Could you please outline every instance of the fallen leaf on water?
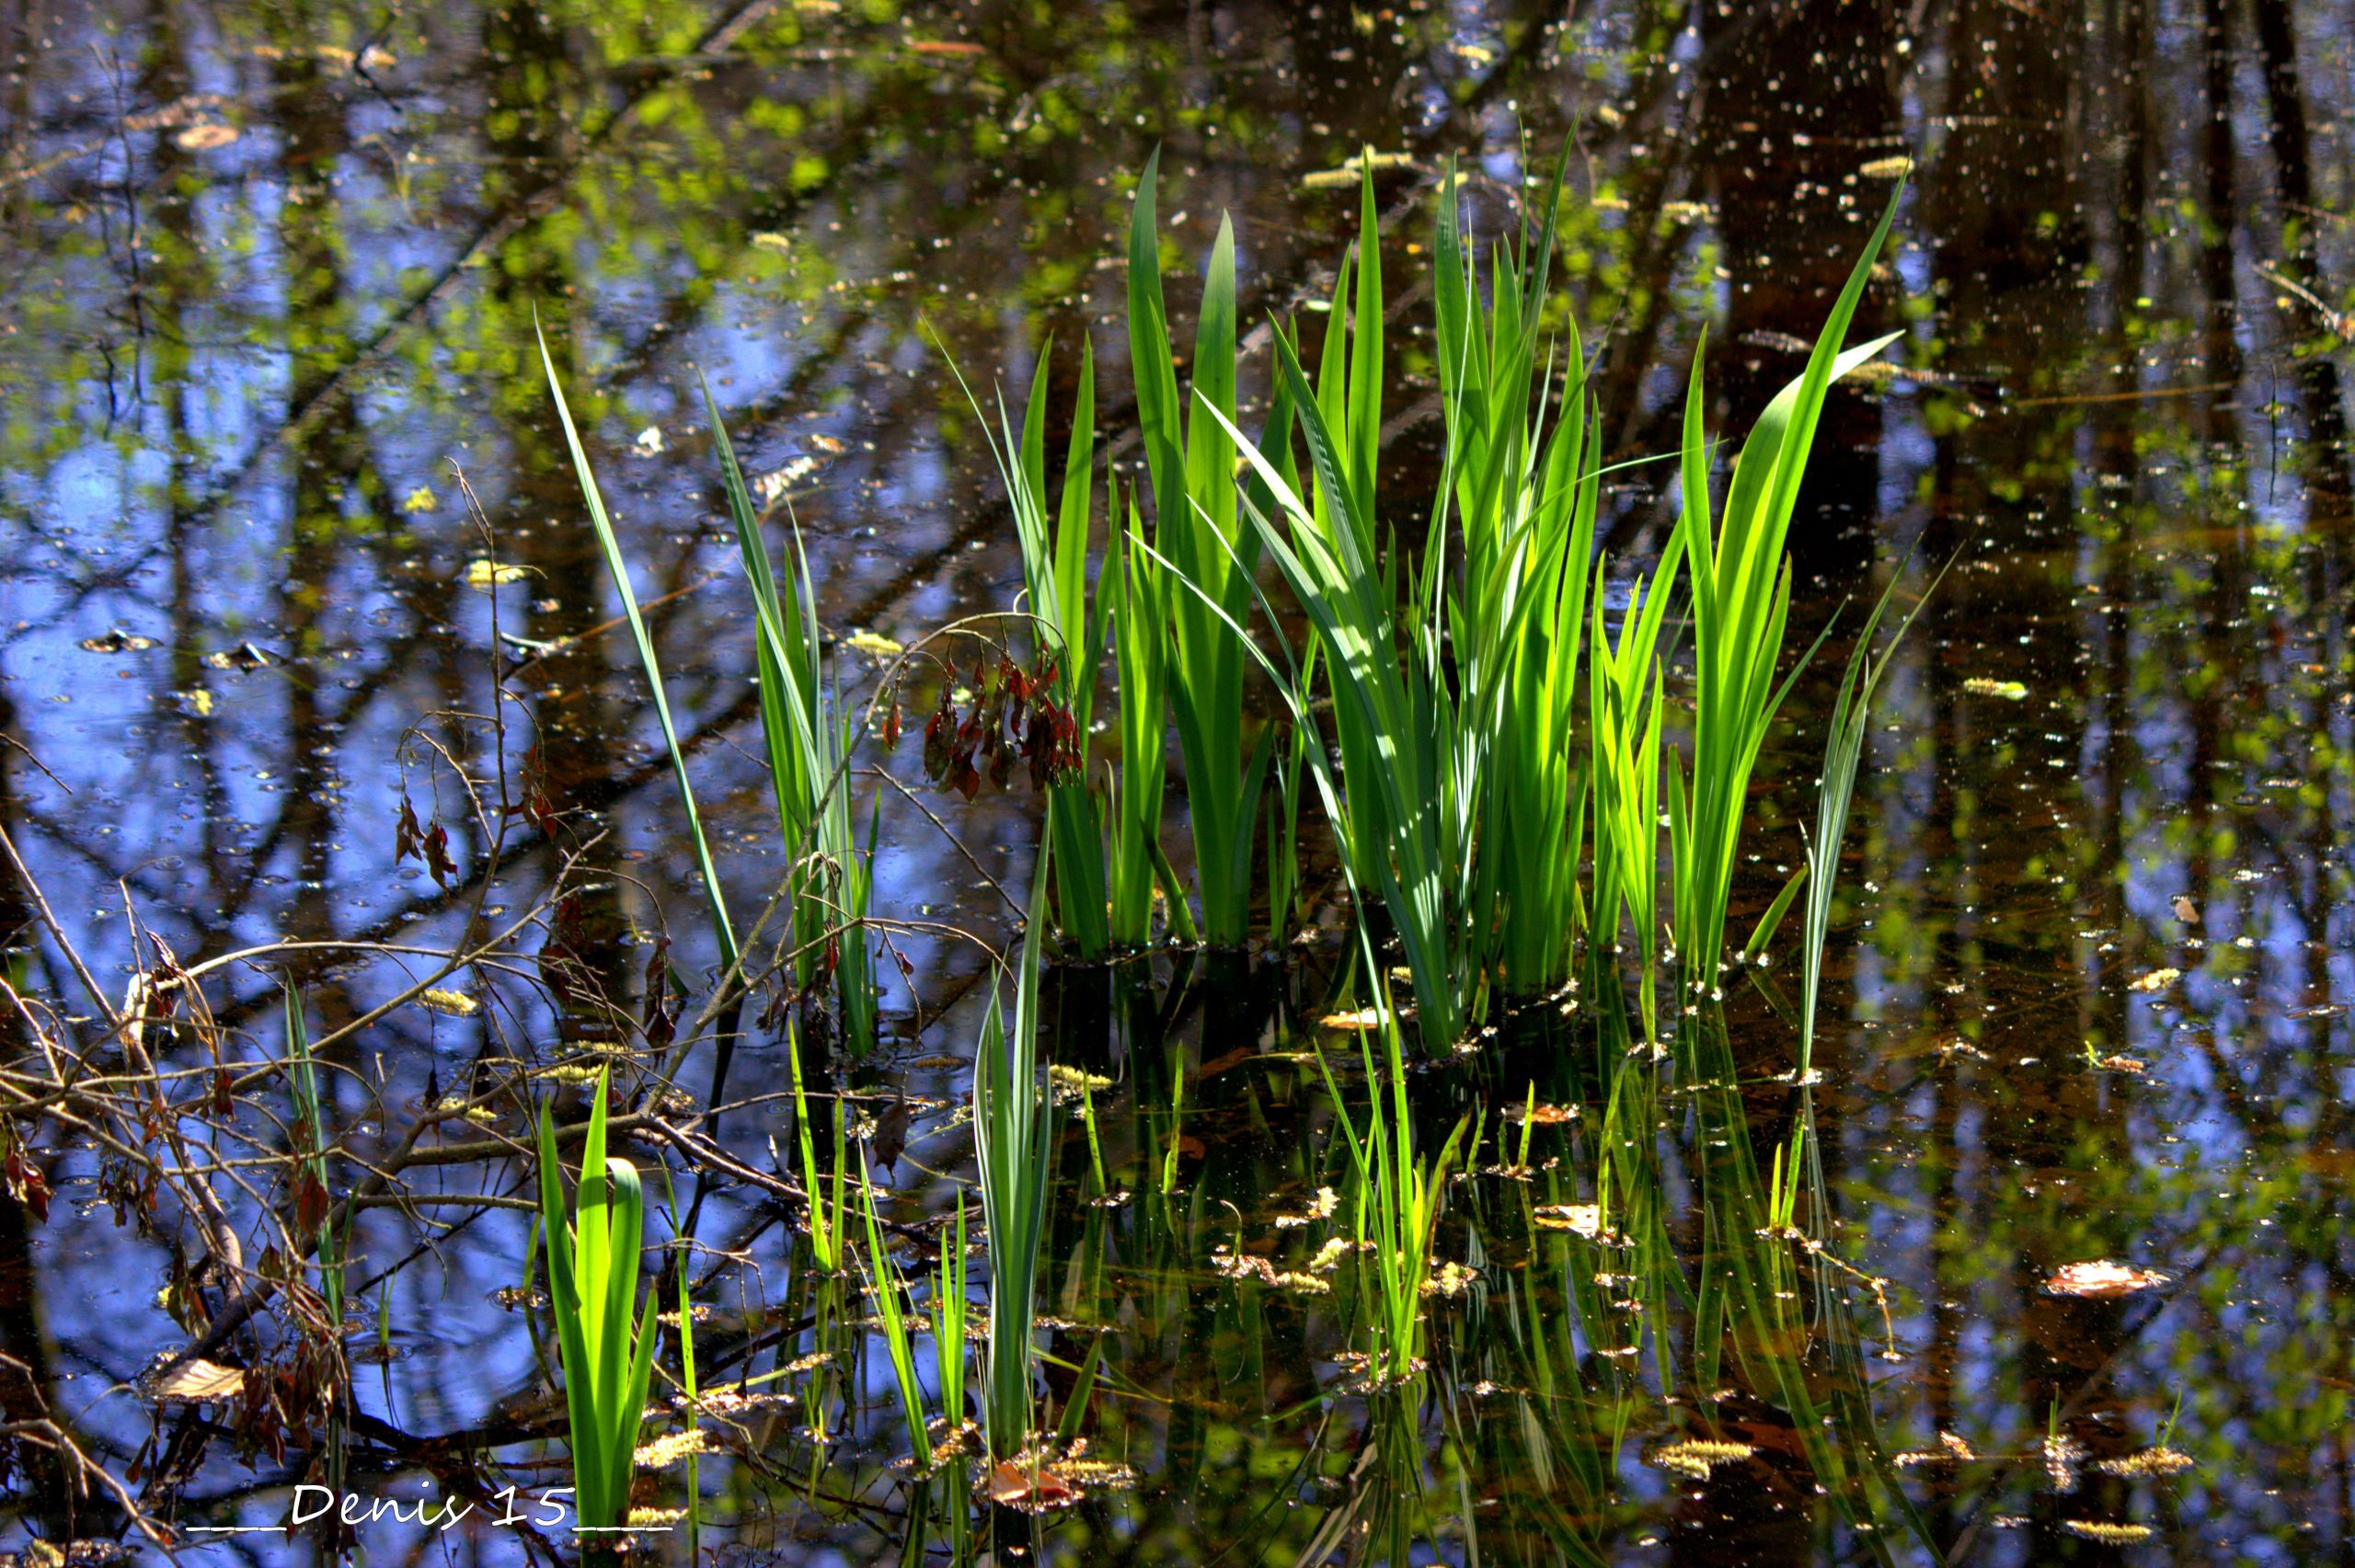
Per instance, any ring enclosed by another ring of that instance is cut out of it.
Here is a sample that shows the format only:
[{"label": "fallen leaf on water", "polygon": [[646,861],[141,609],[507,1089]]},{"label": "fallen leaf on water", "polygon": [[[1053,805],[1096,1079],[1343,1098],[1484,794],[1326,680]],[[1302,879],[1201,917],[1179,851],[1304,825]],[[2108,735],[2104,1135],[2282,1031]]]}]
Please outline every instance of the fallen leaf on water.
[{"label": "fallen leaf on water", "polygon": [[2093,1299],[2117,1299],[2169,1283],[2171,1276],[2107,1260],[2097,1260],[2068,1265],[2056,1271],[2045,1283],[2045,1290],[2053,1295]]},{"label": "fallen leaf on water", "polygon": [[530,573],[531,568],[508,563],[502,563],[485,558],[470,562],[465,569],[465,581],[469,587],[478,591],[488,591],[495,587],[508,585],[521,580]]},{"label": "fallen leaf on water", "polygon": [[1540,1228],[1569,1230],[1591,1239],[1598,1238],[1603,1230],[1600,1205],[1567,1204],[1538,1207],[1533,1213]]},{"label": "fallen leaf on water", "polygon": [[175,143],[181,150],[192,152],[209,151],[231,144],[238,139],[239,132],[234,127],[220,123],[201,123],[186,128],[174,138]]},{"label": "fallen leaf on water", "polygon": [[1913,161],[1910,156],[1900,155],[1869,161],[1858,166],[1856,172],[1862,178],[1894,179],[1904,177],[1913,170]]},{"label": "fallen leaf on water", "polygon": [[2201,914],[2198,907],[2188,896],[2178,894],[2172,898],[2172,910],[2176,917],[2184,923],[2196,926],[2201,923]]},{"label": "fallen leaf on water", "polygon": [[2131,982],[2128,989],[2136,992],[2155,993],[2172,985],[2181,978],[2180,971],[2173,967],[2161,967],[2146,974]]},{"label": "fallen leaf on water", "polygon": [[659,427],[649,426],[638,433],[634,443],[635,449],[642,454],[650,455],[661,452],[665,447],[664,438]]},{"label": "fallen leaf on water", "polygon": [[1579,1118],[1580,1111],[1576,1105],[1560,1105],[1539,1103],[1533,1105],[1508,1105],[1503,1114],[1504,1119],[1510,1122],[1525,1119],[1534,1126],[1545,1126],[1564,1124]]},{"label": "fallen leaf on water", "polygon": [[868,630],[859,630],[844,640],[849,647],[879,658],[895,658],[905,650],[903,644]]},{"label": "fallen leaf on water", "polygon": [[2138,1524],[2100,1521],[2063,1520],[2063,1528],[2080,1537],[2107,1544],[2121,1545],[2138,1543],[2148,1539],[2155,1533],[2151,1527]]},{"label": "fallen leaf on water", "polygon": [[83,639],[79,646],[86,651],[104,653],[117,653],[146,650],[156,646],[154,638],[131,633],[118,626],[98,636]]},{"label": "fallen leaf on water", "polygon": [[971,58],[982,55],[985,52],[980,44],[961,41],[920,40],[911,41],[907,46],[911,52],[922,55],[954,58]]},{"label": "fallen leaf on water", "polygon": [[994,1468],[989,1482],[989,1496],[994,1503],[1017,1508],[1039,1510],[1065,1505],[1077,1500],[1078,1492],[1053,1471],[1046,1467],[1027,1468],[1011,1461],[1002,1461]]},{"label": "fallen leaf on water", "polygon": [[411,489],[400,503],[401,509],[405,513],[417,513],[431,511],[439,505],[438,498],[431,487],[422,485]]},{"label": "fallen leaf on water", "polygon": [[2145,1063],[2133,1057],[2120,1054],[2101,1059],[2097,1065],[2106,1070],[2131,1074],[2142,1074],[2145,1070]]},{"label": "fallen leaf on water", "polygon": [[1366,1008],[1325,1015],[1318,1020],[1318,1027],[1336,1031],[1373,1031],[1380,1026],[1379,1013],[1375,1009]]},{"label": "fallen leaf on water", "polygon": [[2012,701],[2024,701],[2028,694],[2028,689],[2022,682],[1973,677],[1963,681],[1963,690],[1970,694],[1991,696]]},{"label": "fallen leaf on water", "polygon": [[224,1401],[239,1397],[244,1390],[244,1370],[228,1368],[200,1357],[186,1362],[157,1378],[152,1391],[157,1400],[194,1403]]}]

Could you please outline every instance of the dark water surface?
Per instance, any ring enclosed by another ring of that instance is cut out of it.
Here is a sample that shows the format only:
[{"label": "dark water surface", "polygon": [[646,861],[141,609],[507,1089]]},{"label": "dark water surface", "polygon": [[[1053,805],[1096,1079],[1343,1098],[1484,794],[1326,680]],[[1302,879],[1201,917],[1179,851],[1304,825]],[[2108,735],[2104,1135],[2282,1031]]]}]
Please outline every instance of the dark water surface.
[{"label": "dark water surface", "polygon": [[[1211,1562],[2344,1562],[2355,1553],[2350,470],[2343,379],[2355,305],[2355,22],[2326,0],[1804,0],[1589,4],[13,4],[0,9],[0,819],[103,986],[150,960],[128,914],[190,964],[282,939],[424,948],[522,912],[555,858],[519,827],[490,864],[488,841],[437,747],[461,749],[494,710],[602,869],[553,936],[624,996],[667,910],[683,975],[710,976],[690,856],[636,660],[587,528],[532,346],[546,324],[649,608],[725,881],[756,910],[782,866],[760,758],[750,637],[695,372],[709,375],[749,469],[791,495],[831,631],[909,640],[960,614],[1005,607],[1021,582],[998,482],[943,350],[979,383],[1024,383],[1051,338],[1060,406],[1084,335],[1101,370],[1102,426],[1123,472],[1136,464],[1119,260],[1133,173],[1161,145],[1173,303],[1226,212],[1236,226],[1246,324],[1327,288],[1355,219],[1355,188],[1313,177],[1365,145],[1395,155],[1379,177],[1400,357],[1390,405],[1400,495],[1429,477],[1437,423],[1419,274],[1440,160],[1473,168],[1485,234],[1565,136],[1576,137],[1559,264],[1578,308],[1615,460],[1673,450],[1691,349],[1706,325],[1717,429],[1740,429],[1799,362],[1909,151],[1920,164],[1859,331],[1903,328],[1900,369],[1834,400],[1794,533],[1803,637],[1847,594],[1870,599],[1908,553],[1954,562],[1876,710],[1835,925],[1816,1067],[1803,1094],[1790,1070],[1788,966],[1729,996],[1721,1088],[1678,1089],[1627,1113],[1655,1148],[1653,1243],[1614,1248],[1540,1212],[1589,1200],[1619,1070],[1589,1036],[1517,1029],[1481,1069],[1418,1076],[1427,1139],[1478,1103],[1519,1106],[1527,1085],[1577,1116],[1453,1185],[1437,1253],[1469,1277],[1433,1303],[1430,1375],[1405,1391],[1359,1387],[1346,1289],[1220,1266],[1237,1249],[1305,1275],[1319,1186],[1346,1185],[1331,1106],[1304,1055],[1344,954],[1336,921],[1297,960],[1171,954],[1058,978],[1052,1056],[1111,1081],[1094,1092],[1103,1196],[1085,1138],[1066,1139],[1040,1310],[1059,1404],[1100,1328],[1091,1455],[1133,1472],[1040,1519],[1058,1561]],[[750,1188],[715,1192],[706,1377],[790,1397],[734,1416],[700,1473],[714,1542],[734,1557],[843,1563],[951,1551],[948,1503],[891,1462],[908,1451],[854,1281],[820,1279]],[[174,1479],[182,1524],[269,1525],[316,1473],[302,1444],[239,1452],[131,1380],[186,1333],[158,1302],[202,1244],[167,1211],[152,1235],[119,1225],[53,1120],[13,1119],[53,1166],[45,1224],[0,1200],[0,1351],[12,1421],[42,1402],[119,1474],[153,1432],[194,1455]],[[538,1485],[557,1425],[521,1318],[522,1216],[510,1210],[368,1211],[353,1451],[385,1494],[460,1494],[485,1447]],[[856,1087],[923,1100],[893,1213],[936,1214],[967,1166],[978,948],[913,933],[886,970],[885,1052]],[[912,739],[886,761],[971,858],[891,789],[882,800],[878,910],[1005,938],[1029,873],[1035,803],[1024,790],[969,805],[923,785]],[[595,1041],[599,1022],[516,999],[457,1018],[404,1006],[346,1044],[329,1120],[364,1143],[379,1080],[388,1104]],[[1762,777],[1738,924],[1799,856],[1802,813],[1844,636],[1802,681]],[[408,983],[399,957],[293,961],[320,1033]],[[275,970],[234,963],[209,977],[233,1050],[278,1049]],[[1656,470],[1625,470],[1606,508],[1614,574],[1660,541]],[[512,1562],[544,1544],[516,1531],[362,1533],[379,1560],[431,1551]],[[0,889],[17,984],[78,1005],[56,944]],[[63,1491],[21,1459],[1,1545],[76,1533]],[[1760,1179],[1796,1148],[1812,1242],[1775,1234]],[[2104,1300],[2047,1288],[2056,1270],[2109,1259],[2166,1277]],[[454,875],[395,858],[403,795],[449,831]],[[728,1139],[764,1169],[790,1119],[774,1100],[732,1118]],[[755,1033],[739,1088],[783,1083],[775,1031]],[[203,1558],[310,1556],[259,1533],[201,1547]],[[490,559],[523,568],[492,601],[467,575]],[[1748,1449],[1713,1467],[1673,1447],[1698,1436]],[[453,1176],[449,1190],[511,1192],[511,1173]]]}]

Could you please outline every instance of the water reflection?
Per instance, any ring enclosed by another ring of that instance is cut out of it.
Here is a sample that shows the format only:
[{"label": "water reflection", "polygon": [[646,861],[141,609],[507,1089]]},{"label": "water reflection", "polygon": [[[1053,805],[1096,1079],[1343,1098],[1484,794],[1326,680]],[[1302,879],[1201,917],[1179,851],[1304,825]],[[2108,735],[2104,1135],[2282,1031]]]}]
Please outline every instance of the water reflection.
[{"label": "water reflection", "polygon": [[[1471,1282],[1437,1306],[1422,1383],[1348,1393],[1357,1302],[1219,1271],[1237,1251],[1315,1275],[1306,1212],[1342,1161],[1311,1049],[1338,954],[1193,956],[1065,976],[1054,1056],[1113,1080],[1096,1098],[1100,1150],[1064,1149],[1047,1379],[1059,1402],[1099,1331],[1118,1375],[1092,1405],[1092,1441],[1141,1479],[1040,1523],[1061,1559],[1404,1551],[1456,1560],[2051,1562],[2116,1555],[2115,1525],[2177,1561],[2315,1561],[2345,1551],[2349,641],[2346,18],[2320,3],[2118,0],[2101,6],[450,6],[425,17],[336,6],[28,7],[10,17],[1,203],[17,264],[0,280],[0,815],[84,951],[112,987],[128,978],[127,904],[185,964],[279,938],[445,944],[531,907],[553,849],[606,835],[542,967],[640,1006],[662,908],[691,907],[660,753],[530,359],[535,310],[589,429],[661,643],[732,894],[757,905],[777,869],[751,739],[748,635],[693,393],[709,372],[752,469],[788,494],[809,535],[832,630],[894,635],[1008,601],[1019,583],[979,437],[926,333],[971,371],[1025,376],[1050,337],[1095,339],[1116,463],[1133,464],[1115,238],[1129,177],[1157,140],[1181,245],[1236,217],[1249,312],[1299,308],[1338,255],[1349,198],[1303,179],[1366,143],[1414,160],[1382,179],[1400,253],[1420,242],[1431,169],[1456,151],[1490,180],[1474,215],[1492,229],[1521,174],[1520,138],[1577,137],[1563,265],[1591,335],[1619,458],[1672,445],[1685,365],[1709,325],[1716,429],[1745,422],[1789,372],[1901,153],[1919,158],[1903,245],[1868,299],[1867,326],[1905,326],[1904,371],[1833,407],[1795,540],[1810,620],[1876,590],[1905,549],[1958,560],[1900,660],[1867,770],[1812,1095],[1767,1082],[1789,1064],[1779,972],[1734,995],[1721,1087],[1651,1100],[1591,1036],[1540,1039],[1477,1081],[1433,1073],[1417,1086],[1434,1144],[1476,1097],[1581,1109],[1524,1175],[1468,1177],[1452,1188],[1441,1260]],[[789,1368],[703,1471],[738,1545],[780,1561],[919,1551],[972,1527],[944,1484],[914,1486],[854,1295],[789,1255],[785,1214],[745,1192],[717,1199],[706,1242],[751,1259],[710,1333],[712,1378]],[[0,1202],[0,1410],[22,1419],[43,1391],[119,1470],[149,1433],[126,1397],[98,1393],[180,1331],[151,1299],[170,1249],[85,1210],[96,1173],[60,1160],[46,1225]],[[510,1211],[444,1229],[373,1212],[373,1249],[434,1251],[389,1285],[395,1350],[361,1369],[362,1433],[411,1458],[434,1435],[550,1430],[551,1409],[514,1315],[523,1228]],[[341,1063],[402,1095],[447,1088],[611,1029],[587,1004],[467,1020],[402,1009]],[[922,1168],[951,1164],[976,968],[962,944],[911,943],[919,992],[886,991],[890,1088],[928,1103],[910,1139]],[[887,806],[879,899],[987,931],[1006,913],[970,864],[916,812]],[[563,813],[557,846],[469,812],[452,759],[544,779]],[[293,1475],[215,1458],[188,1491],[191,1516],[262,1519]],[[945,809],[984,873],[1027,875],[1028,801]],[[324,952],[300,977],[325,1029],[362,1016],[401,988]],[[1428,347],[1404,332],[1392,459],[1402,476],[1430,464]],[[2068,1264],[2106,1257],[2167,1271],[2167,1289],[2113,1303],[2045,1289]],[[21,891],[0,891],[20,984],[78,994]],[[1752,909],[1798,853],[1799,793],[1761,798]],[[1660,524],[1652,470],[1611,492],[1613,559],[1641,558]],[[273,1027],[275,977],[243,966],[214,1000],[233,1029]],[[1787,745],[1761,774],[1809,777],[1827,689],[1803,681]],[[395,859],[398,807],[447,829],[450,883]],[[2194,1467],[2177,1478],[2108,1472],[2169,1429]],[[59,1490],[27,1449],[27,1525],[63,1537]],[[1625,1246],[1540,1222],[1545,1210],[1600,1206]],[[1751,1450],[1693,1468],[1655,1462],[1678,1439]],[[1793,1218],[1761,1213],[1779,1152],[1800,1192]],[[466,581],[471,563],[523,569],[494,602]],[[671,961],[698,984],[708,956],[684,920]],[[1614,1100],[1641,1159],[1601,1158]],[[912,1220],[947,1201],[936,1183],[895,1211]],[[347,1120],[369,1115],[362,1084],[337,1079]]]}]

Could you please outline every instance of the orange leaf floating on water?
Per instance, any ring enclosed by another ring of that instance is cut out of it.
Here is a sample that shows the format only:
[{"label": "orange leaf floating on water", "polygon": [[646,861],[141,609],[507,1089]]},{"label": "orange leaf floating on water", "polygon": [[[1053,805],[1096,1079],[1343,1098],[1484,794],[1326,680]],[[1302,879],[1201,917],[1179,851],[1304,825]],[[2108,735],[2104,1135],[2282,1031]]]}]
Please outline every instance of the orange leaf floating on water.
[{"label": "orange leaf floating on water", "polygon": [[1560,1125],[1578,1119],[1580,1114],[1579,1106],[1538,1103],[1533,1105],[1507,1105],[1502,1114],[1507,1122],[1516,1122],[1525,1119],[1534,1126]]},{"label": "orange leaf floating on water", "polygon": [[1037,1510],[1066,1505],[1078,1500],[1079,1491],[1048,1467],[1028,1468],[1012,1461],[1002,1461],[995,1465],[990,1477],[989,1494],[993,1503],[1018,1508]]},{"label": "orange leaf floating on water", "polygon": [[2165,990],[2181,978],[2180,971],[2173,967],[2161,967],[2142,976],[2130,983],[2128,990],[2142,993],[2154,993]]},{"label": "orange leaf floating on water", "polygon": [[1372,1031],[1381,1026],[1377,1010],[1368,1008],[1324,1015],[1318,1021],[1318,1027],[1339,1031]]},{"label": "orange leaf floating on water", "polygon": [[2104,1259],[2065,1265],[2045,1281],[2045,1289],[2054,1295],[2093,1299],[2113,1299],[2167,1284],[2171,1276]]}]

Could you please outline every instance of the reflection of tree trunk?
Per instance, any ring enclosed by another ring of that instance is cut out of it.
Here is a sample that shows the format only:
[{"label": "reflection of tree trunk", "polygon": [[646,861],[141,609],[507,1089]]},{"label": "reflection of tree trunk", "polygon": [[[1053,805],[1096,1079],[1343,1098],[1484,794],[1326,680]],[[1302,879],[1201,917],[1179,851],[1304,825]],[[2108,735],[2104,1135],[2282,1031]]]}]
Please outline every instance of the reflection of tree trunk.
[{"label": "reflection of tree trunk", "polygon": [[[33,1260],[27,1218],[20,1205],[0,1192],[0,1419],[14,1422],[52,1418],[47,1394],[52,1383],[50,1344],[40,1316],[40,1274]],[[47,1539],[70,1539],[69,1483],[62,1464],[51,1451],[26,1444],[14,1456],[24,1471],[22,1489],[40,1500],[35,1515]],[[19,886],[13,870],[0,876],[0,954],[39,942],[28,890]],[[17,822],[13,747],[0,745],[0,822]],[[30,1048],[20,1014],[13,1008],[0,1012],[0,1037],[11,1060]],[[0,735],[12,735],[16,727],[14,707],[5,688],[0,688]],[[17,1127],[18,1135],[30,1135],[33,1127],[29,1122]]]},{"label": "reflection of tree trunk", "polygon": [[[302,671],[278,683],[287,704],[281,732],[285,787],[278,827],[305,884],[325,884],[331,818],[327,773],[318,757],[326,736],[316,675],[327,669],[323,612],[339,556],[345,497],[359,482],[362,467],[356,431],[348,424],[319,421],[304,427],[288,450],[287,542],[273,630]],[[282,105],[287,188],[278,222],[291,340],[290,408],[305,404],[333,370],[306,343],[338,344],[347,316],[338,208],[331,177],[350,140],[336,97],[322,81],[316,53],[290,49],[273,65],[274,102]],[[325,938],[323,901],[300,898],[281,918],[289,936]]]},{"label": "reflection of tree trunk", "polygon": [[[2279,198],[2285,232],[2297,235],[2297,245],[2288,247],[2280,261],[2290,275],[2319,297],[2327,298],[2318,269],[2314,235],[2318,213],[2312,190],[2310,141],[2297,61],[2293,15],[2286,0],[2258,0],[2254,7],[2258,52],[2263,67]],[[2347,452],[2349,432],[2336,359],[2326,352],[2306,356],[2299,364],[2299,380],[2309,423],[2309,484],[2331,498],[2325,521],[2343,524],[2349,518],[2350,484],[2348,472],[2333,455]],[[2291,337],[2307,336],[2315,324],[2294,317]],[[2308,307],[2293,301],[2287,309],[2303,313]]]},{"label": "reflection of tree trunk", "polygon": [[[2234,330],[2236,294],[2234,235],[2238,209],[2232,115],[2232,74],[2229,0],[2203,0],[2203,132],[2200,148],[2204,209],[2200,229],[2200,270],[2206,295],[2206,315],[2201,332],[2202,353],[2207,368],[2203,380],[2238,382],[2243,363]],[[2210,440],[2225,434],[2217,422],[2231,420],[2230,406],[2212,399],[2207,401]]]},{"label": "reflection of tree trunk", "polygon": [[[1729,29],[1742,32],[1706,80],[1706,107],[1693,137],[1710,177],[1729,273],[1728,320],[1709,366],[1727,432],[1738,440],[1775,392],[1804,367],[1800,355],[1760,342],[1766,333],[1812,341],[1855,263],[1886,187],[1846,183],[1899,121],[1890,70],[1898,21],[1890,0],[1782,0],[1763,8],[1703,6],[1704,48]],[[1878,471],[1878,409],[1850,394],[1835,394],[1826,408],[1789,542],[1796,571],[1854,579],[1869,552],[1840,537],[1874,516]],[[1851,336],[1861,336],[1874,316],[1867,308]]]},{"label": "reflection of tree trunk", "polygon": [[[26,1213],[20,1204],[0,1193],[0,1417],[13,1423],[58,1418],[47,1397],[52,1379],[51,1341],[40,1320],[39,1279]],[[52,1450],[28,1443],[15,1446],[14,1460],[21,1469],[14,1502],[40,1525],[40,1533],[52,1541],[63,1541],[75,1536],[75,1494],[62,1460]],[[13,1046],[23,1045],[13,1013],[5,1036]],[[86,1518],[78,1534],[93,1533]]]},{"label": "reflection of tree trunk", "polygon": [[2073,7],[2020,6],[2005,0],[1955,0],[1947,52],[1954,64],[1947,108],[1956,126],[1940,156],[1939,177],[1928,203],[1944,254],[1958,262],[1941,267],[1950,274],[1969,269],[1991,294],[2002,294],[2074,272],[2088,255],[2089,238],[2082,214],[2083,183],[2073,116],[2078,97],[2083,37]]},{"label": "reflection of tree trunk", "polygon": [[[513,422],[505,446],[513,458],[509,513],[571,520],[497,543],[500,552],[529,568],[526,589],[501,594],[501,622],[511,624],[522,610],[530,638],[564,643],[562,694],[542,700],[533,716],[546,788],[558,809],[572,809],[576,786],[605,778],[615,770],[615,740],[630,727],[604,694],[617,684],[604,657],[612,640],[587,633],[604,619],[604,566],[569,469],[554,466],[566,443],[545,395],[502,406]],[[563,103],[575,87],[564,41],[538,6],[497,5],[482,14],[484,58],[544,61],[548,76],[505,71],[490,77],[487,168],[536,188],[541,168],[562,166]],[[600,878],[564,902],[542,960],[566,976],[557,996],[564,1040],[611,1041],[615,1033],[611,1016],[592,998],[621,998],[629,992],[628,967],[619,940],[629,927],[617,881]],[[527,322],[535,304],[546,308],[573,296],[561,252],[528,227],[508,240],[492,270],[492,320]],[[550,346],[561,363],[561,322],[549,322]],[[486,205],[495,209],[511,198],[492,189]]]}]

